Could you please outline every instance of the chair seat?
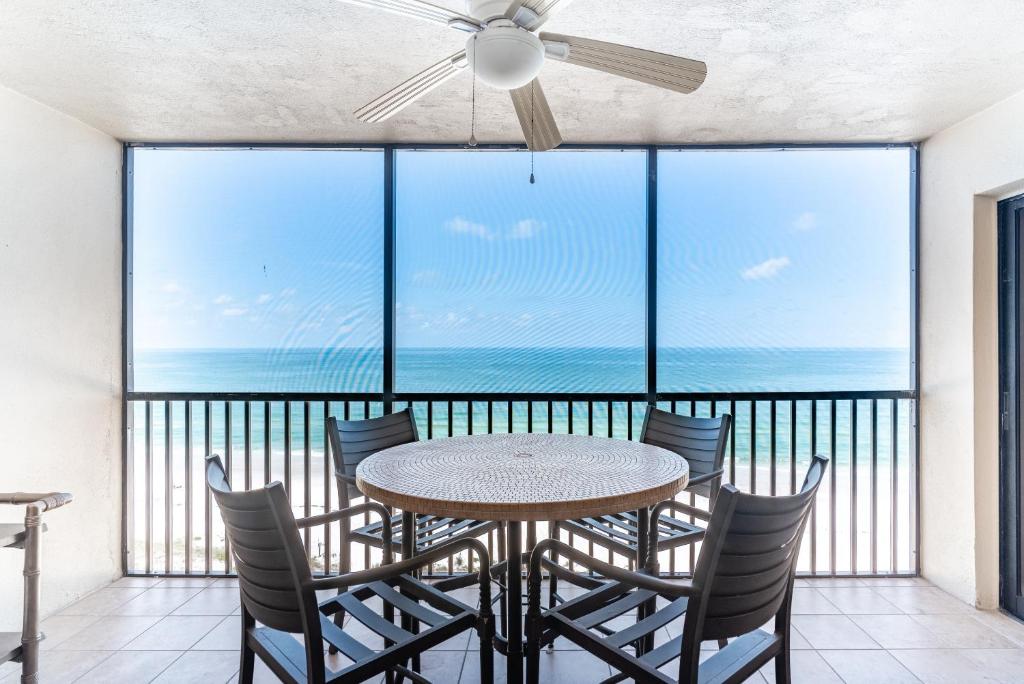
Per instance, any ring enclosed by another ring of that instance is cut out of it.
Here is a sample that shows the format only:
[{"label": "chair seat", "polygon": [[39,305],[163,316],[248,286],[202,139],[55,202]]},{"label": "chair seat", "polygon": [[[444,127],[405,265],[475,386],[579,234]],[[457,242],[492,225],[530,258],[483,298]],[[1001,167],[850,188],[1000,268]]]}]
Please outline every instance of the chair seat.
[{"label": "chair seat", "polygon": [[[476,538],[498,528],[498,523],[494,522],[460,519],[427,515],[417,515],[417,524],[416,547],[418,551],[432,545],[442,543],[464,534]],[[352,540],[377,548],[383,548],[383,522],[377,521],[351,531]],[[402,515],[393,515],[391,520],[393,531],[392,546],[394,553],[401,553],[403,536]]]},{"label": "chair seat", "polygon": [[[408,673],[401,664],[413,652],[418,653],[435,646],[468,629],[477,627],[479,614],[476,609],[409,575],[403,575],[396,578],[363,585],[319,603],[323,640],[353,662],[341,670],[327,672],[327,681],[362,681],[391,669]],[[247,634],[253,648],[266,653],[279,663],[285,672],[276,672],[284,681],[306,682],[306,649],[291,634],[266,627],[255,627]],[[414,617],[420,624],[418,633],[413,633],[395,623],[401,613]],[[356,633],[365,637],[368,632],[384,639],[384,648],[370,646],[356,638]],[[330,616],[342,610],[348,616],[345,628],[336,626]],[[390,609],[397,618],[394,622],[384,617]],[[373,607],[366,604],[367,600],[376,602]]]},{"label": "chair seat", "polygon": [[[662,597],[664,605],[642,619],[614,629],[607,623],[660,599],[656,592],[634,588],[618,582],[606,582],[597,588],[542,613],[542,643],[547,643],[561,635],[607,662],[614,662],[622,674],[613,677],[608,681],[619,681],[629,676],[646,681],[673,683],[677,681],[669,667],[667,673],[658,670],[681,656],[682,636],[675,636],[640,655],[635,648],[641,640],[652,638],[657,631],[684,616],[689,600],[685,598]],[[750,662],[765,663],[781,650],[781,635],[756,630],[733,641],[701,663],[700,683],[734,681],[751,667]],[[628,621],[618,620],[616,626]]]},{"label": "chair seat", "polygon": [[[635,513],[621,513],[560,522],[559,527],[597,545],[634,558],[638,544],[638,527]],[[702,526],[666,514],[658,517],[659,535],[658,551],[662,551],[699,541],[704,538],[705,530]]]}]

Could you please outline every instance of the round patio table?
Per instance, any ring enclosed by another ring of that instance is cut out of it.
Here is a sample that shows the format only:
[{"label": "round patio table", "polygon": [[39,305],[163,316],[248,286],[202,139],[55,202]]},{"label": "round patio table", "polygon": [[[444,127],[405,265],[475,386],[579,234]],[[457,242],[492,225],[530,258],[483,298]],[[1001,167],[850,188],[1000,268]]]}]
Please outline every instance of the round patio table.
[{"label": "round patio table", "polygon": [[[638,568],[645,559],[650,507],[679,493],[688,483],[689,468],[685,460],[671,451],[638,442],[566,434],[491,434],[412,442],[380,451],[361,462],[356,471],[357,487],[368,497],[403,510],[403,552],[406,558],[413,553],[415,514],[506,522],[507,552],[510,560],[507,584],[509,597],[522,595],[521,521],[569,520],[636,510],[639,531]],[[521,638],[511,638],[500,648],[507,656],[508,682],[522,682],[523,644]],[[522,635],[522,601],[509,599],[506,619],[508,635]],[[512,571],[517,560],[519,572]]]}]

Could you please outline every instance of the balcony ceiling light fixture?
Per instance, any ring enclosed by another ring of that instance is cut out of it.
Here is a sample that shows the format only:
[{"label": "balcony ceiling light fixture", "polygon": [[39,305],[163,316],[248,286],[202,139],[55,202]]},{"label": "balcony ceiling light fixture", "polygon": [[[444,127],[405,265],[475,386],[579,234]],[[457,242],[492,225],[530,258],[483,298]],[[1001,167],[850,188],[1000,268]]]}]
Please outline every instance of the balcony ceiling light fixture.
[{"label": "balcony ceiling light fixture", "polygon": [[467,12],[463,14],[420,0],[341,0],[352,4],[374,8],[442,24],[454,29],[471,33],[466,47],[405,81],[354,112],[359,120],[370,123],[384,121],[469,67],[476,78],[488,85],[509,92],[529,149],[539,151],[555,148],[563,141],[537,76],[548,58],[605,72],[682,93],[694,92],[704,81],[708,70],[704,62],[597,40],[538,31],[554,12],[569,4],[567,0],[467,0]]}]

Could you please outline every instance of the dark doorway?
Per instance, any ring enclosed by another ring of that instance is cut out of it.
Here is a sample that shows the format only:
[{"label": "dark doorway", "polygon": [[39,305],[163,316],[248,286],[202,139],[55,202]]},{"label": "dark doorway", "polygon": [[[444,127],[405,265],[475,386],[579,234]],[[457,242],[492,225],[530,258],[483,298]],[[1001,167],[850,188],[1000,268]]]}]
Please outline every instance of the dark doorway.
[{"label": "dark doorway", "polygon": [[1024,433],[1024,404],[1021,400],[1021,370],[1024,360],[1021,342],[1024,338],[1024,319],[1022,315],[1022,299],[1021,264],[1024,259],[1022,236],[1024,232],[1024,195],[998,203],[999,266],[1000,366],[1000,412],[1001,424],[1000,457],[1000,601],[1003,608],[1024,620],[1024,554],[1022,550],[1022,505],[1024,501],[1024,457],[1021,438]]}]

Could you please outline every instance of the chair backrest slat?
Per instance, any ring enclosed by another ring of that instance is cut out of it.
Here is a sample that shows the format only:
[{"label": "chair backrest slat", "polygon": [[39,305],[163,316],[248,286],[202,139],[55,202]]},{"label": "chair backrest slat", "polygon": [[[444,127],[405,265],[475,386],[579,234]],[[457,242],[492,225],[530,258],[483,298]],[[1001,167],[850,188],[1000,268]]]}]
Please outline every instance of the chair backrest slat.
[{"label": "chair backrest slat", "polygon": [[[686,459],[690,468],[691,479],[707,474],[722,468],[731,424],[731,415],[723,414],[712,418],[684,416],[661,410],[654,407],[648,407],[641,438],[642,442],[670,450]],[[713,498],[714,490],[712,484],[702,483],[691,487],[687,490],[708,498]]]},{"label": "chair backrest slat", "polygon": [[[333,416],[328,419],[328,430],[335,471],[354,478],[358,464],[371,455],[384,449],[418,440],[415,420],[411,407],[398,412],[375,418],[359,420],[339,421]],[[354,497],[363,496],[353,484],[339,481],[339,495],[344,506]]]},{"label": "chair backrest slat", "polygon": [[307,627],[302,604],[311,600],[315,609],[315,598],[305,595],[301,584],[311,576],[303,545],[282,485],[276,481],[263,488],[249,491],[232,491],[219,456],[210,456],[207,460],[207,482],[221,513],[238,576],[241,599],[245,609],[253,618],[271,628],[294,633],[304,633]]},{"label": "chair backrest slat", "polygon": [[705,588],[702,603],[703,622],[699,629],[701,640],[720,639],[740,636],[760,627],[777,615],[791,597],[792,583],[801,542],[828,459],[815,455],[800,492],[793,495],[772,497],[743,494],[731,486],[724,486],[708,529],[705,548],[717,549],[717,553],[702,554],[694,573],[694,583]]}]

